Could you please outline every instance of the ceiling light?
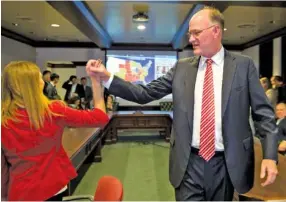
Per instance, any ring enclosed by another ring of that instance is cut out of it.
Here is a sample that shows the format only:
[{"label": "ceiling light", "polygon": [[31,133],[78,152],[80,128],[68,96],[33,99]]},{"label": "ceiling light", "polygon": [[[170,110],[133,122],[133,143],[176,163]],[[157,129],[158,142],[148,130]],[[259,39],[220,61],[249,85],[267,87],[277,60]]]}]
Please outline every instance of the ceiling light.
[{"label": "ceiling light", "polygon": [[51,24],[52,27],[60,27],[60,25],[58,24]]},{"label": "ceiling light", "polygon": [[19,25],[16,23],[12,23],[12,25],[17,26]]},{"label": "ceiling light", "polygon": [[227,31],[227,28],[224,28],[224,31]]},{"label": "ceiling light", "polygon": [[149,18],[148,15],[143,12],[139,12],[136,14],[132,16],[134,17],[132,17],[134,22],[148,22]]},{"label": "ceiling light", "polygon": [[137,28],[139,30],[145,30],[146,29],[145,25],[138,25]]}]

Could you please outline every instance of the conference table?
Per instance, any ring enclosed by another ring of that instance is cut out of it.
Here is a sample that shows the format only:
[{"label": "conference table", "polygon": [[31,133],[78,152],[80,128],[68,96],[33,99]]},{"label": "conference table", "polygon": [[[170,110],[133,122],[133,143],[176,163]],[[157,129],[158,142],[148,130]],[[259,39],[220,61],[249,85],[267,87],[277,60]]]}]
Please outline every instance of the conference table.
[{"label": "conference table", "polygon": [[[114,144],[118,141],[118,130],[125,129],[157,129],[165,136],[165,140],[169,141],[170,137],[170,133],[172,125],[173,113],[169,111],[118,111],[118,112],[109,112],[110,121],[102,128],[66,128],[63,135],[63,144],[66,151],[76,169],[79,170],[84,162],[102,162],[101,150],[103,145]],[[286,184],[286,157],[279,154],[279,162],[278,164],[279,174],[274,184],[264,187],[261,186],[260,173],[260,169],[262,158],[262,151],[260,142],[256,137],[254,142],[255,160],[255,178],[254,187],[246,194],[239,195],[239,200],[286,200],[286,190],[284,191]],[[70,195],[72,192],[69,185]]]}]

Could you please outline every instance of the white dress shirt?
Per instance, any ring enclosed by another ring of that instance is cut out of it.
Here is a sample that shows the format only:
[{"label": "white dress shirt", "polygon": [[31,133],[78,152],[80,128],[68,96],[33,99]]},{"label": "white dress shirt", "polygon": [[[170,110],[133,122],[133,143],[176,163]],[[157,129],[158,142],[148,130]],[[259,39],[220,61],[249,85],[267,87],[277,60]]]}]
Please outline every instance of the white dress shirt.
[{"label": "white dress shirt", "polygon": [[[214,87],[215,115],[215,147],[216,151],[220,151],[224,150],[222,134],[222,119],[221,115],[222,105],[222,81],[223,77],[224,55],[224,48],[222,47],[218,53],[211,58],[213,62],[212,64],[213,76]],[[207,58],[201,56],[200,60],[196,79],[194,99],[194,112],[193,127],[192,146],[199,149],[200,141],[200,131],[201,115],[202,103],[203,89],[205,73],[207,65],[206,62]]]},{"label": "white dress shirt", "polygon": [[76,84],[72,84],[71,90],[70,93],[69,98],[72,98],[74,93],[75,93],[77,85],[77,82]]},{"label": "white dress shirt", "polygon": [[283,119],[284,118],[280,119],[277,119],[276,124],[279,125],[279,124]]}]

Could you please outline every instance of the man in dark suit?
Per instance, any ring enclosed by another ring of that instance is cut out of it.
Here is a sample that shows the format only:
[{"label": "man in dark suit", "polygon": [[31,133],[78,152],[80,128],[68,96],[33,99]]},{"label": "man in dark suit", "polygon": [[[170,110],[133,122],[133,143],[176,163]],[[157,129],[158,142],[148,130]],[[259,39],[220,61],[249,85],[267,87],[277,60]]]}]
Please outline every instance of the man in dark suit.
[{"label": "man in dark suit", "polygon": [[276,107],[276,113],[277,123],[279,130],[279,143],[278,150],[281,154],[285,155],[286,153],[286,104],[284,103],[278,103]]},{"label": "man in dark suit", "polygon": [[61,100],[61,98],[58,94],[56,88],[56,86],[59,81],[59,75],[55,73],[52,73],[50,77],[51,79],[51,80],[48,84],[46,89],[46,93],[45,95],[51,100]]},{"label": "man in dark suit", "polygon": [[43,92],[46,96],[47,94],[46,89],[48,85],[50,82],[51,71],[47,70],[45,70],[44,72],[43,70],[42,76],[43,74],[44,85]]},{"label": "man in dark suit", "polygon": [[77,77],[75,75],[71,75],[73,76],[70,76],[69,80],[63,83],[62,88],[66,89],[66,92],[64,100],[67,101],[71,98],[74,97],[79,96],[77,97],[84,98],[85,96],[83,86],[79,84],[78,83]]},{"label": "man in dark suit", "polygon": [[83,87],[85,95],[84,101],[83,104],[84,105],[86,109],[91,109],[90,102],[92,101],[93,97],[92,91],[91,87],[87,85],[87,79],[84,77],[81,78],[81,83]]},{"label": "man in dark suit", "polygon": [[110,93],[124,99],[143,104],[162,98],[172,92],[174,105],[173,116],[173,124],[170,141],[170,158],[169,171],[170,181],[175,189],[176,200],[232,200],[234,188],[240,193],[245,193],[253,187],[254,179],[254,141],[249,122],[250,106],[252,110],[252,116],[259,131],[263,148],[263,158],[261,166],[261,178],[267,177],[266,181],[262,183],[262,187],[273,183],[277,174],[277,136],[278,130],[275,121],[273,108],[268,101],[264,91],[260,84],[257,71],[252,60],[248,57],[231,53],[224,49],[221,42],[224,28],[224,18],[218,10],[213,8],[205,8],[193,15],[189,25],[189,36],[196,56],[179,60],[175,65],[166,75],[159,78],[146,85],[135,85],[109,73],[100,61],[94,60],[94,65],[89,67],[89,71],[99,75]]}]

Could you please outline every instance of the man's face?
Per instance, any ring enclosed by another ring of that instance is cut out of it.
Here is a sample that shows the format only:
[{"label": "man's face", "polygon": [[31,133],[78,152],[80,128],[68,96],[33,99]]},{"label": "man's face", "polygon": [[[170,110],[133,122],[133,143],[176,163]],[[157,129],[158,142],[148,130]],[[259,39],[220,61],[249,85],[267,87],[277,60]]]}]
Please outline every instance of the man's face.
[{"label": "man's face", "polygon": [[193,45],[194,55],[199,55],[206,56],[211,53],[209,52],[214,49],[215,43],[213,42],[217,42],[218,38],[217,34],[215,34],[214,29],[218,29],[219,28],[217,24],[212,23],[209,18],[209,11],[207,10],[202,10],[204,11],[200,11],[196,14],[194,16],[190,21],[189,26],[189,42]]},{"label": "man's face", "polygon": [[271,84],[272,86],[276,86],[276,82],[275,77],[271,77],[270,81],[271,79]]},{"label": "man's face", "polygon": [[81,82],[82,85],[86,85],[86,79],[82,79]]},{"label": "man's face", "polygon": [[281,103],[283,104],[278,104],[276,107],[276,116],[278,119],[282,119],[282,118],[286,117],[286,104],[285,104]]},{"label": "man's face", "polygon": [[77,82],[77,78],[73,78],[72,81],[73,84],[76,84]]},{"label": "man's face", "polygon": [[50,82],[50,78],[51,74],[50,73],[46,73],[43,77],[43,80],[46,82]]},{"label": "man's face", "polygon": [[54,82],[54,86],[55,85],[59,82],[59,78],[55,78],[53,82]]}]

